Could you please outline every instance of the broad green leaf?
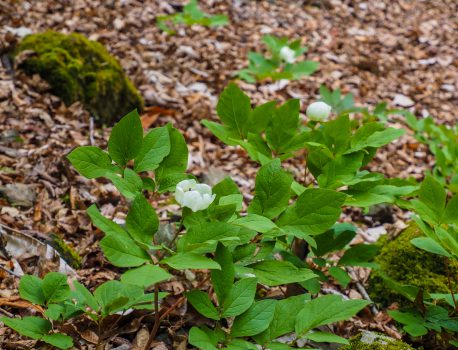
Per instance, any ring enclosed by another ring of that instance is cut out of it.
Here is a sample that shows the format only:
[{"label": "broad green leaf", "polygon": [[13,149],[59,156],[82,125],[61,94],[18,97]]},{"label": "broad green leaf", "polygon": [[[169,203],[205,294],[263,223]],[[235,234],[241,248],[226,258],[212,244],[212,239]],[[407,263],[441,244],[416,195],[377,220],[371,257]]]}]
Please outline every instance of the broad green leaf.
[{"label": "broad green leaf", "polygon": [[125,166],[129,160],[134,159],[140,151],[142,146],[143,130],[138,112],[135,110],[124,116],[113,128],[108,143],[108,150],[111,157],[118,165]]},{"label": "broad green leaf", "polygon": [[163,159],[159,166],[156,170],[156,177],[161,182],[163,178],[167,175],[172,174],[181,173],[185,172],[187,168],[188,158],[188,150],[185,139],[181,133],[170,125],[167,126],[169,132],[170,144],[170,151],[168,155]]},{"label": "broad green leaf", "polygon": [[100,245],[107,259],[114,265],[120,267],[135,267],[141,265],[146,262],[150,262],[151,260],[150,256],[142,249],[130,238],[126,238],[122,236],[107,235],[100,241]]},{"label": "broad green leaf", "polygon": [[211,278],[213,285],[213,287],[219,303],[221,306],[229,293],[233,285],[235,272],[233,260],[232,255],[229,250],[229,249],[219,242],[215,254],[215,261],[221,266],[221,270],[211,270]]},{"label": "broad green leaf", "polygon": [[171,173],[165,175],[161,177],[157,191],[160,193],[170,192],[174,192],[178,183],[186,179],[191,179],[195,178],[191,175],[184,173]]},{"label": "broad green leaf", "polygon": [[280,159],[275,159],[261,167],[256,177],[255,188],[255,196],[248,209],[249,213],[261,215],[271,219],[279,215],[287,206],[290,198],[291,186],[293,180],[291,175],[282,169]]},{"label": "broad green leaf", "polygon": [[299,120],[300,103],[298,99],[293,99],[288,101],[274,111],[271,121],[266,131],[266,140],[271,149],[279,153],[285,150],[297,132]]},{"label": "broad green leaf", "polygon": [[47,320],[40,317],[33,316],[29,316],[21,319],[15,318],[10,318],[4,317],[0,318],[0,321],[9,327],[13,329],[22,335],[26,336],[33,339],[40,339],[49,332],[52,328],[51,323]]},{"label": "broad green leaf", "polygon": [[83,300],[81,301],[88,306],[93,310],[97,312],[99,308],[99,305],[96,299],[90,291],[82,284],[77,281],[73,281],[73,286],[75,290],[75,292],[79,294],[79,300]]},{"label": "broad green leaf", "polygon": [[221,94],[216,108],[218,115],[223,123],[232,128],[238,131],[240,136],[245,136],[245,126],[251,114],[251,107],[249,98],[237,85],[230,83]]},{"label": "broad green leaf", "polygon": [[159,226],[159,220],[155,210],[142,194],[138,194],[133,201],[130,209],[126,218],[126,223],[127,229],[131,237],[140,242],[151,244],[153,241],[153,237]]},{"label": "broad green leaf", "polygon": [[207,120],[202,120],[202,124],[206,127],[218,138],[223,142],[228,145],[232,145],[233,146],[237,145],[241,137],[236,129],[234,129],[230,126],[221,124]]},{"label": "broad green leaf", "polygon": [[295,328],[295,324],[296,316],[305,304],[311,297],[307,294],[301,294],[303,295],[294,296],[281,300],[276,303],[274,315],[267,329],[255,338],[262,343],[275,339],[279,337],[293,332]]},{"label": "broad green leaf", "polygon": [[265,260],[248,266],[256,276],[261,284],[265,284],[269,286],[277,286],[279,285],[306,281],[317,276],[310,270],[306,268],[298,268],[291,263],[286,261],[272,260]]},{"label": "broad green leaf", "polygon": [[266,233],[274,229],[279,228],[271,220],[263,216],[255,214],[248,214],[248,215],[237,219],[231,222],[231,224],[240,226],[262,233]]},{"label": "broad green leaf", "polygon": [[444,222],[451,224],[454,224],[458,226],[458,194],[455,194],[450,200],[447,205],[444,216]]},{"label": "broad green leaf", "polygon": [[447,257],[451,257],[451,255],[437,242],[431,238],[429,237],[418,237],[411,240],[411,243],[418,248],[419,248],[431,253]]},{"label": "broad green leaf", "polygon": [[293,79],[300,79],[301,77],[310,75],[316,71],[319,67],[319,63],[314,61],[306,60],[307,61],[302,61],[292,65],[289,69],[285,70],[286,71],[291,73],[293,77]]},{"label": "broad green leaf", "polygon": [[374,258],[377,253],[379,248],[377,245],[365,244],[358,244],[346,250],[339,262],[340,265],[363,266],[373,267],[373,264],[368,262]]},{"label": "broad green leaf", "polygon": [[276,107],[276,101],[271,101],[266,103],[265,103],[254,108],[250,116],[246,126],[247,132],[255,133],[256,134],[264,131],[271,120],[271,119]]},{"label": "broad green leaf", "polygon": [[298,198],[294,205],[288,208],[284,214],[279,219],[276,224],[286,230],[290,229],[295,236],[299,230],[302,234],[310,235],[315,235],[323,233],[334,225],[341,213],[341,207],[346,199],[346,195],[332,190],[312,188],[304,191]]},{"label": "broad green leaf", "polygon": [[357,130],[354,136],[351,141],[351,148],[345,152],[347,154],[359,151],[369,147],[378,148],[389,143],[403,135],[406,131],[402,129],[387,128],[381,123],[371,122],[373,123],[367,123]]},{"label": "broad green leaf", "polygon": [[440,182],[431,176],[427,176],[422,183],[420,188],[419,195],[419,200],[423,203],[430,209],[435,212],[438,218],[443,214],[445,208],[446,200],[446,192]]},{"label": "broad green leaf", "polygon": [[216,308],[211,301],[209,296],[206,292],[199,290],[193,290],[186,293],[186,298],[199,313],[206,317],[215,320],[220,320],[219,314]]},{"label": "broad green leaf", "polygon": [[254,344],[242,339],[233,339],[226,345],[228,346],[222,349],[229,350],[259,350],[259,348]]},{"label": "broad green leaf", "polygon": [[95,178],[102,177],[106,175],[107,173],[112,171],[112,162],[111,158],[108,154],[97,147],[91,146],[81,146],[73,150],[67,157],[72,164],[80,174],[90,179]]},{"label": "broad green leaf", "polygon": [[351,131],[350,120],[348,115],[342,115],[336,119],[325,123],[322,130],[324,141],[329,150],[334,154],[341,154],[346,150],[351,138]]},{"label": "broad green leaf", "polygon": [[345,155],[339,155],[334,159],[328,162],[322,169],[322,173],[317,178],[318,184],[323,188],[336,189],[344,185],[346,185],[354,179],[358,170],[362,165],[363,158],[364,154],[361,152]]},{"label": "broad green leaf", "polygon": [[21,279],[19,285],[19,291],[21,298],[29,301],[35,304],[44,306],[46,302],[46,299],[42,289],[43,281],[39,278],[35,276],[31,275],[24,275]]},{"label": "broad green leaf", "polygon": [[324,332],[317,332],[319,331],[315,332],[309,333],[304,336],[304,338],[317,342],[337,343],[340,344],[349,344],[349,341],[346,339],[336,335],[332,333]]},{"label": "broad green leaf", "polygon": [[309,301],[298,314],[296,320],[295,330],[298,336],[302,336],[314,328],[324,325],[348,319],[353,316],[370,303],[365,300],[350,300],[344,301],[340,296],[334,295],[325,295]]},{"label": "broad green leaf", "polygon": [[165,281],[169,279],[173,276],[165,270],[158,266],[148,264],[137,268],[128,270],[123,274],[121,276],[121,282],[136,285],[145,288],[147,288],[160,282]]},{"label": "broad green leaf", "polygon": [[47,303],[54,303],[61,302],[65,300],[69,297],[70,293],[70,288],[67,282],[67,276],[61,273],[55,272],[50,272],[44,277],[42,285],[43,294],[45,297]]},{"label": "broad green leaf", "polygon": [[169,132],[167,127],[160,127],[152,130],[143,138],[142,146],[138,154],[135,158],[134,170],[138,172],[155,170],[166,156],[170,153],[170,141]]},{"label": "broad green leaf", "polygon": [[206,332],[196,327],[192,327],[190,331],[189,332],[189,336],[188,340],[191,345],[195,346],[199,349],[204,350],[217,350],[216,345],[217,345],[217,341],[215,337],[213,337]]},{"label": "broad green leaf", "polygon": [[132,200],[142,191],[143,187],[143,182],[141,178],[137,173],[127,167],[124,171],[124,176],[122,177],[118,174],[113,173],[109,173],[105,176],[110,179],[122,195],[128,199]]},{"label": "broad green leaf", "polygon": [[346,288],[349,283],[350,283],[351,279],[351,278],[345,270],[339,267],[334,266],[329,268],[329,274],[336,279],[343,288]]},{"label": "broad green leaf", "polygon": [[62,315],[64,311],[64,306],[57,304],[49,304],[48,303],[47,308],[44,314],[48,319],[55,320],[57,321],[60,320]]},{"label": "broad green leaf", "polygon": [[222,307],[222,317],[230,317],[237,316],[241,314],[247,310],[253,303],[255,295],[257,282],[256,278],[244,278],[235,283],[232,287],[230,291],[224,301]]},{"label": "broad green leaf", "polygon": [[317,257],[321,257],[326,254],[335,251],[343,249],[347,244],[349,244],[356,235],[357,228],[353,225],[348,223],[337,223],[329,230],[322,234],[312,237],[315,239],[317,247],[312,249]]},{"label": "broad green leaf", "polygon": [[403,327],[403,329],[410,335],[414,337],[417,337],[425,335],[428,333],[428,329],[424,326],[419,324],[409,324]]},{"label": "broad green leaf", "polygon": [[124,295],[124,285],[120,282],[115,280],[111,280],[104,283],[98,287],[94,292],[94,296],[97,301],[97,303],[101,306],[103,315],[107,315],[124,306],[128,304],[129,300],[128,296]]},{"label": "broad green leaf", "polygon": [[177,253],[177,254],[162,260],[161,263],[166,264],[171,267],[178,270],[189,269],[219,269],[221,268],[219,264],[211,259],[201,255],[192,253]]},{"label": "broad green leaf", "polygon": [[53,334],[45,335],[42,339],[43,341],[56,347],[60,349],[68,349],[72,347],[73,345],[73,341],[71,337],[63,334],[57,333]]},{"label": "broad green leaf", "polygon": [[87,210],[87,212],[92,221],[93,225],[99,229],[107,235],[112,235],[127,238],[129,238],[129,236],[125,230],[121,226],[114,222],[106,218],[100,213],[95,204],[92,204]]},{"label": "broad green leaf", "polygon": [[275,307],[277,301],[272,299],[268,300],[265,300],[254,302],[248,310],[242,314],[236,317],[232,326],[231,331],[231,336],[236,337],[253,336],[262,332],[267,329],[274,315]]}]

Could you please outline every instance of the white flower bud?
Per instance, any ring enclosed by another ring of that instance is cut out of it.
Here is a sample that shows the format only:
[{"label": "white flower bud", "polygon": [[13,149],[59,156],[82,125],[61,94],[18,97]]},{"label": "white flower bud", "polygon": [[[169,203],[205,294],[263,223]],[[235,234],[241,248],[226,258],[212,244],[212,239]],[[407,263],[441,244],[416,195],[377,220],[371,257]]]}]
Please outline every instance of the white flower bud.
[{"label": "white flower bud", "polygon": [[318,101],[320,102],[315,102],[309,105],[307,108],[306,112],[307,116],[310,120],[319,121],[325,121],[329,116],[331,112],[331,106],[330,106],[324,102]]},{"label": "white flower bud", "polygon": [[211,187],[205,184],[197,184],[196,180],[190,179],[192,180],[184,180],[178,183],[176,187],[175,196],[176,201],[183,207],[188,207],[194,212],[207,209],[214,200],[216,196],[212,191]]},{"label": "white flower bud", "polygon": [[281,48],[280,53],[280,57],[285,61],[290,64],[295,62],[295,51],[291,49],[287,46],[285,46]]}]

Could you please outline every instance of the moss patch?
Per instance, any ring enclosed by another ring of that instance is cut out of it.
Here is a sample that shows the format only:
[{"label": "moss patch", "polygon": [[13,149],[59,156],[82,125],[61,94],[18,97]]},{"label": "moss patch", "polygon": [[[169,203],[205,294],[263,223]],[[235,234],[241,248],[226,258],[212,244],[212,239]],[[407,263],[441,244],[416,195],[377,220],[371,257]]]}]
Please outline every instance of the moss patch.
[{"label": "moss patch", "polygon": [[[380,266],[382,271],[392,279],[402,284],[413,285],[427,292],[436,293],[449,293],[448,286],[446,264],[446,259],[417,248],[410,243],[411,239],[422,235],[419,229],[415,224],[412,224],[393,240],[382,239],[380,244],[384,244],[375,260]],[[398,302],[402,305],[410,305],[407,299],[392,291],[386,284],[380,275],[377,270],[373,270],[369,279],[370,291],[371,297],[376,301],[381,303],[386,306],[394,302]],[[458,263],[454,260],[449,263],[450,274],[454,277],[452,283],[455,290],[457,287]]]},{"label": "moss patch", "polygon": [[350,344],[339,348],[339,350],[414,350],[411,346],[401,341],[396,340],[386,336],[371,332],[363,332],[363,333],[355,337],[350,340]]},{"label": "moss patch", "polygon": [[77,101],[82,102],[85,107],[99,121],[111,124],[135,108],[141,109],[143,105],[143,100],[131,82],[125,75],[118,61],[110,55],[103,45],[97,42],[89,40],[82,35],[75,33],[68,35],[51,31],[26,36],[14,51],[14,56],[25,50],[31,50],[35,53],[20,63],[19,68],[23,70],[28,74],[38,74],[50,84],[53,93],[59,96],[67,106]]}]

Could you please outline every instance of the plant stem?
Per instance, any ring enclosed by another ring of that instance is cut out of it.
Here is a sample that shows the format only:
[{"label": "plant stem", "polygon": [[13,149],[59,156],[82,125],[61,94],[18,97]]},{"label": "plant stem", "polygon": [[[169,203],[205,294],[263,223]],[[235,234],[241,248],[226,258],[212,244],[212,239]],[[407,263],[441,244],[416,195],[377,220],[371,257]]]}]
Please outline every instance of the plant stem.
[{"label": "plant stem", "polygon": [[455,308],[455,312],[458,311],[458,307],[454,292],[451,284],[451,280],[449,268],[449,258],[445,258],[446,260],[446,270],[448,281],[448,285]]},{"label": "plant stem", "polygon": [[146,345],[145,346],[144,350],[149,350],[151,347],[151,345],[154,340],[159,327],[161,321],[159,311],[159,288],[158,284],[155,284],[154,296],[154,300],[155,318],[154,324],[152,329],[148,340]]}]

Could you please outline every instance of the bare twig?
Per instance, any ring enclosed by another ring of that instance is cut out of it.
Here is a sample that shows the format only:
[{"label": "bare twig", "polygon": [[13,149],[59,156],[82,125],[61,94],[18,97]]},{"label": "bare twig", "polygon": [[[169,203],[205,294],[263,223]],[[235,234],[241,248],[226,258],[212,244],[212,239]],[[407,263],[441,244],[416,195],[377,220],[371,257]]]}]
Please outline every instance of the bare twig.
[{"label": "bare twig", "polygon": [[151,347],[151,345],[155,338],[157,331],[158,331],[161,320],[159,312],[159,287],[157,283],[155,284],[154,297],[155,318],[155,319],[153,327],[146,345],[145,346],[144,350],[149,350]]},{"label": "bare twig", "polygon": [[13,271],[10,270],[6,268],[1,265],[0,264],[0,269],[18,278],[21,278],[22,276]]},{"label": "bare twig", "polygon": [[370,301],[372,304],[370,306],[371,313],[374,315],[378,314],[379,311],[371,299],[366,290],[362,284],[358,279],[355,272],[352,267],[347,266],[346,269],[350,276],[354,281],[359,293],[362,295],[364,299]]},{"label": "bare twig", "polygon": [[91,116],[89,120],[89,141],[91,146],[93,146],[95,144],[94,137],[94,118]]},{"label": "bare twig", "polygon": [[451,278],[449,268],[449,258],[445,258],[446,260],[446,270],[448,282],[448,286],[450,291],[454,306],[456,312],[457,310],[458,312],[458,307],[457,302],[455,298],[455,294],[451,284]]}]

